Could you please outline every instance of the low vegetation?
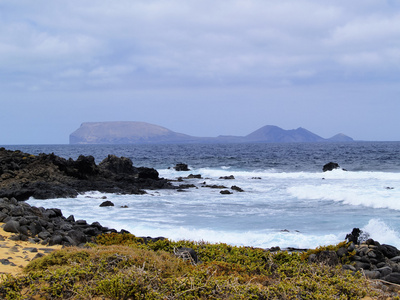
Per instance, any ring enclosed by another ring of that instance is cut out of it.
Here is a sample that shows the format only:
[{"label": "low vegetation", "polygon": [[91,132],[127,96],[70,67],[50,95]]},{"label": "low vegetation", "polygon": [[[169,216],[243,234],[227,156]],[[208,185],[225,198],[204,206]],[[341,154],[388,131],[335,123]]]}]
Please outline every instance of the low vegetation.
[{"label": "low vegetation", "polygon": [[[362,299],[367,296],[377,299],[388,299],[380,291],[373,288],[368,280],[359,273],[353,274],[340,268],[327,266],[322,263],[308,263],[307,256],[314,252],[302,253],[290,253],[283,251],[272,253],[259,248],[230,246],[226,244],[212,244],[204,242],[181,241],[175,242],[167,240],[145,241],[130,234],[109,234],[99,236],[94,244],[88,244],[86,248],[68,247],[32,261],[20,276],[3,275],[0,285],[0,299],[13,299]],[[192,259],[185,260],[175,255],[181,247],[194,249],[199,261]]]}]

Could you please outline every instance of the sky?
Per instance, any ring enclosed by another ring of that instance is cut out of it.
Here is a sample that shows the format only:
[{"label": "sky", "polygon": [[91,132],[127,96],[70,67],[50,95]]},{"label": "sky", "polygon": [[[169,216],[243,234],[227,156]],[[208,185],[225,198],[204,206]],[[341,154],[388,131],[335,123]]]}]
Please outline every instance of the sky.
[{"label": "sky", "polygon": [[40,0],[0,0],[0,145],[29,144],[67,144],[70,134],[84,122],[119,121],[140,121],[156,124],[178,132],[196,136],[246,135],[265,125],[275,125],[285,129],[305,128],[325,139],[341,132],[357,140],[388,141],[400,141],[400,0],[384,0],[323,1],[315,0],[168,0],[95,0],[44,1]]}]

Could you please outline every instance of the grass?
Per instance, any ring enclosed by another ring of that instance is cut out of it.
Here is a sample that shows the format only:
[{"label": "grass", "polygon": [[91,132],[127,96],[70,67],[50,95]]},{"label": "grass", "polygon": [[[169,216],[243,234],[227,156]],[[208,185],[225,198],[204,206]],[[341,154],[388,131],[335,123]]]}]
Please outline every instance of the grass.
[{"label": "grass", "polygon": [[[167,240],[146,243],[141,239],[129,234],[108,234],[97,237],[96,243],[88,244],[86,248],[68,247],[33,261],[25,267],[23,275],[19,276],[4,275],[0,287],[0,299],[13,299],[361,299],[368,296],[378,299],[388,299],[383,294],[373,288],[370,283],[359,273],[353,274],[338,267],[330,267],[323,264],[311,264],[307,262],[307,254],[291,253],[284,251],[273,253],[257,248],[232,246],[225,244],[212,244],[204,242],[181,241],[175,242]],[[176,257],[173,253],[178,247],[189,247],[195,250],[201,262],[194,264]],[[313,252],[325,250],[321,248]]]}]

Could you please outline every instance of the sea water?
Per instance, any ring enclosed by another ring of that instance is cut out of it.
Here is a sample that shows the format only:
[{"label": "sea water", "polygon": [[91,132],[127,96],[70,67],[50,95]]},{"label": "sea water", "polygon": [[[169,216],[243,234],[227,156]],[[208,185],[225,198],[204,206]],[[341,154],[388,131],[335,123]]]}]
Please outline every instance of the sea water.
[{"label": "sea water", "polygon": [[[102,225],[119,230],[124,229],[138,236],[167,237],[173,240],[188,240],[230,243],[228,244],[269,248],[273,246],[303,248],[309,248],[341,242],[354,227],[358,227],[380,242],[400,247],[400,142],[352,142],[348,143],[245,144],[140,145],[65,145],[5,146],[9,149],[17,149],[33,154],[53,152],[63,157],[76,159],[80,155],[93,155],[98,163],[109,154],[129,157],[135,166],[145,166],[157,169],[161,177],[173,180],[193,174],[200,174],[202,179],[185,179],[174,184],[192,184],[196,187],[183,190],[148,190],[146,195],[128,195],[108,194],[92,191],[70,199],[28,200],[29,204],[49,208],[56,207],[62,209],[64,216],[74,215],[75,219],[84,219],[89,222],[99,221]],[[322,173],[322,166],[331,161],[339,163],[341,169]],[[172,168],[178,163],[189,164],[190,171],[178,172]],[[220,194],[220,190],[207,187],[211,185],[222,185],[233,193],[228,195]],[[114,207],[99,207],[105,198],[113,202]],[[230,190],[233,185],[240,187],[244,192]],[[235,178],[228,180],[219,178],[231,175]]]}]

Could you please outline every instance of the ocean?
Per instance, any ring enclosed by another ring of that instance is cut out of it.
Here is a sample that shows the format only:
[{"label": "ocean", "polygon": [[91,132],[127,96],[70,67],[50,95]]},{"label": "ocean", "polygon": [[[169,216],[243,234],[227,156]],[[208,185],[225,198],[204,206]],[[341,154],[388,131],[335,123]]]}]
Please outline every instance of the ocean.
[{"label": "ocean", "polygon": [[[150,190],[144,195],[129,195],[105,194],[94,191],[70,199],[28,200],[28,204],[49,208],[56,207],[62,209],[64,216],[74,215],[76,220],[83,219],[89,222],[99,221],[102,225],[119,230],[124,229],[138,236],[166,237],[172,240],[187,240],[228,243],[234,245],[268,248],[275,247],[314,248],[318,246],[339,243],[356,226],[381,243],[390,244],[400,248],[400,142],[352,142],[346,143],[240,144],[138,145],[51,145],[3,146],[8,149],[19,150],[33,154],[52,153],[63,157],[76,159],[80,155],[93,155],[98,164],[109,154],[131,158],[135,167],[143,166],[157,169],[161,177],[173,180],[193,174],[200,174],[202,179],[185,179],[174,184],[192,184],[197,186],[183,191],[171,190]],[[322,166],[331,161],[339,164],[342,169],[322,173]],[[224,185],[233,194],[226,195],[220,194],[220,189],[205,187],[207,185]],[[191,171],[179,172],[172,168],[178,163],[187,163]],[[115,207],[99,207],[104,197],[113,202]],[[234,185],[245,191],[241,192],[230,190]],[[235,178],[228,180],[219,178],[231,175]]]}]

